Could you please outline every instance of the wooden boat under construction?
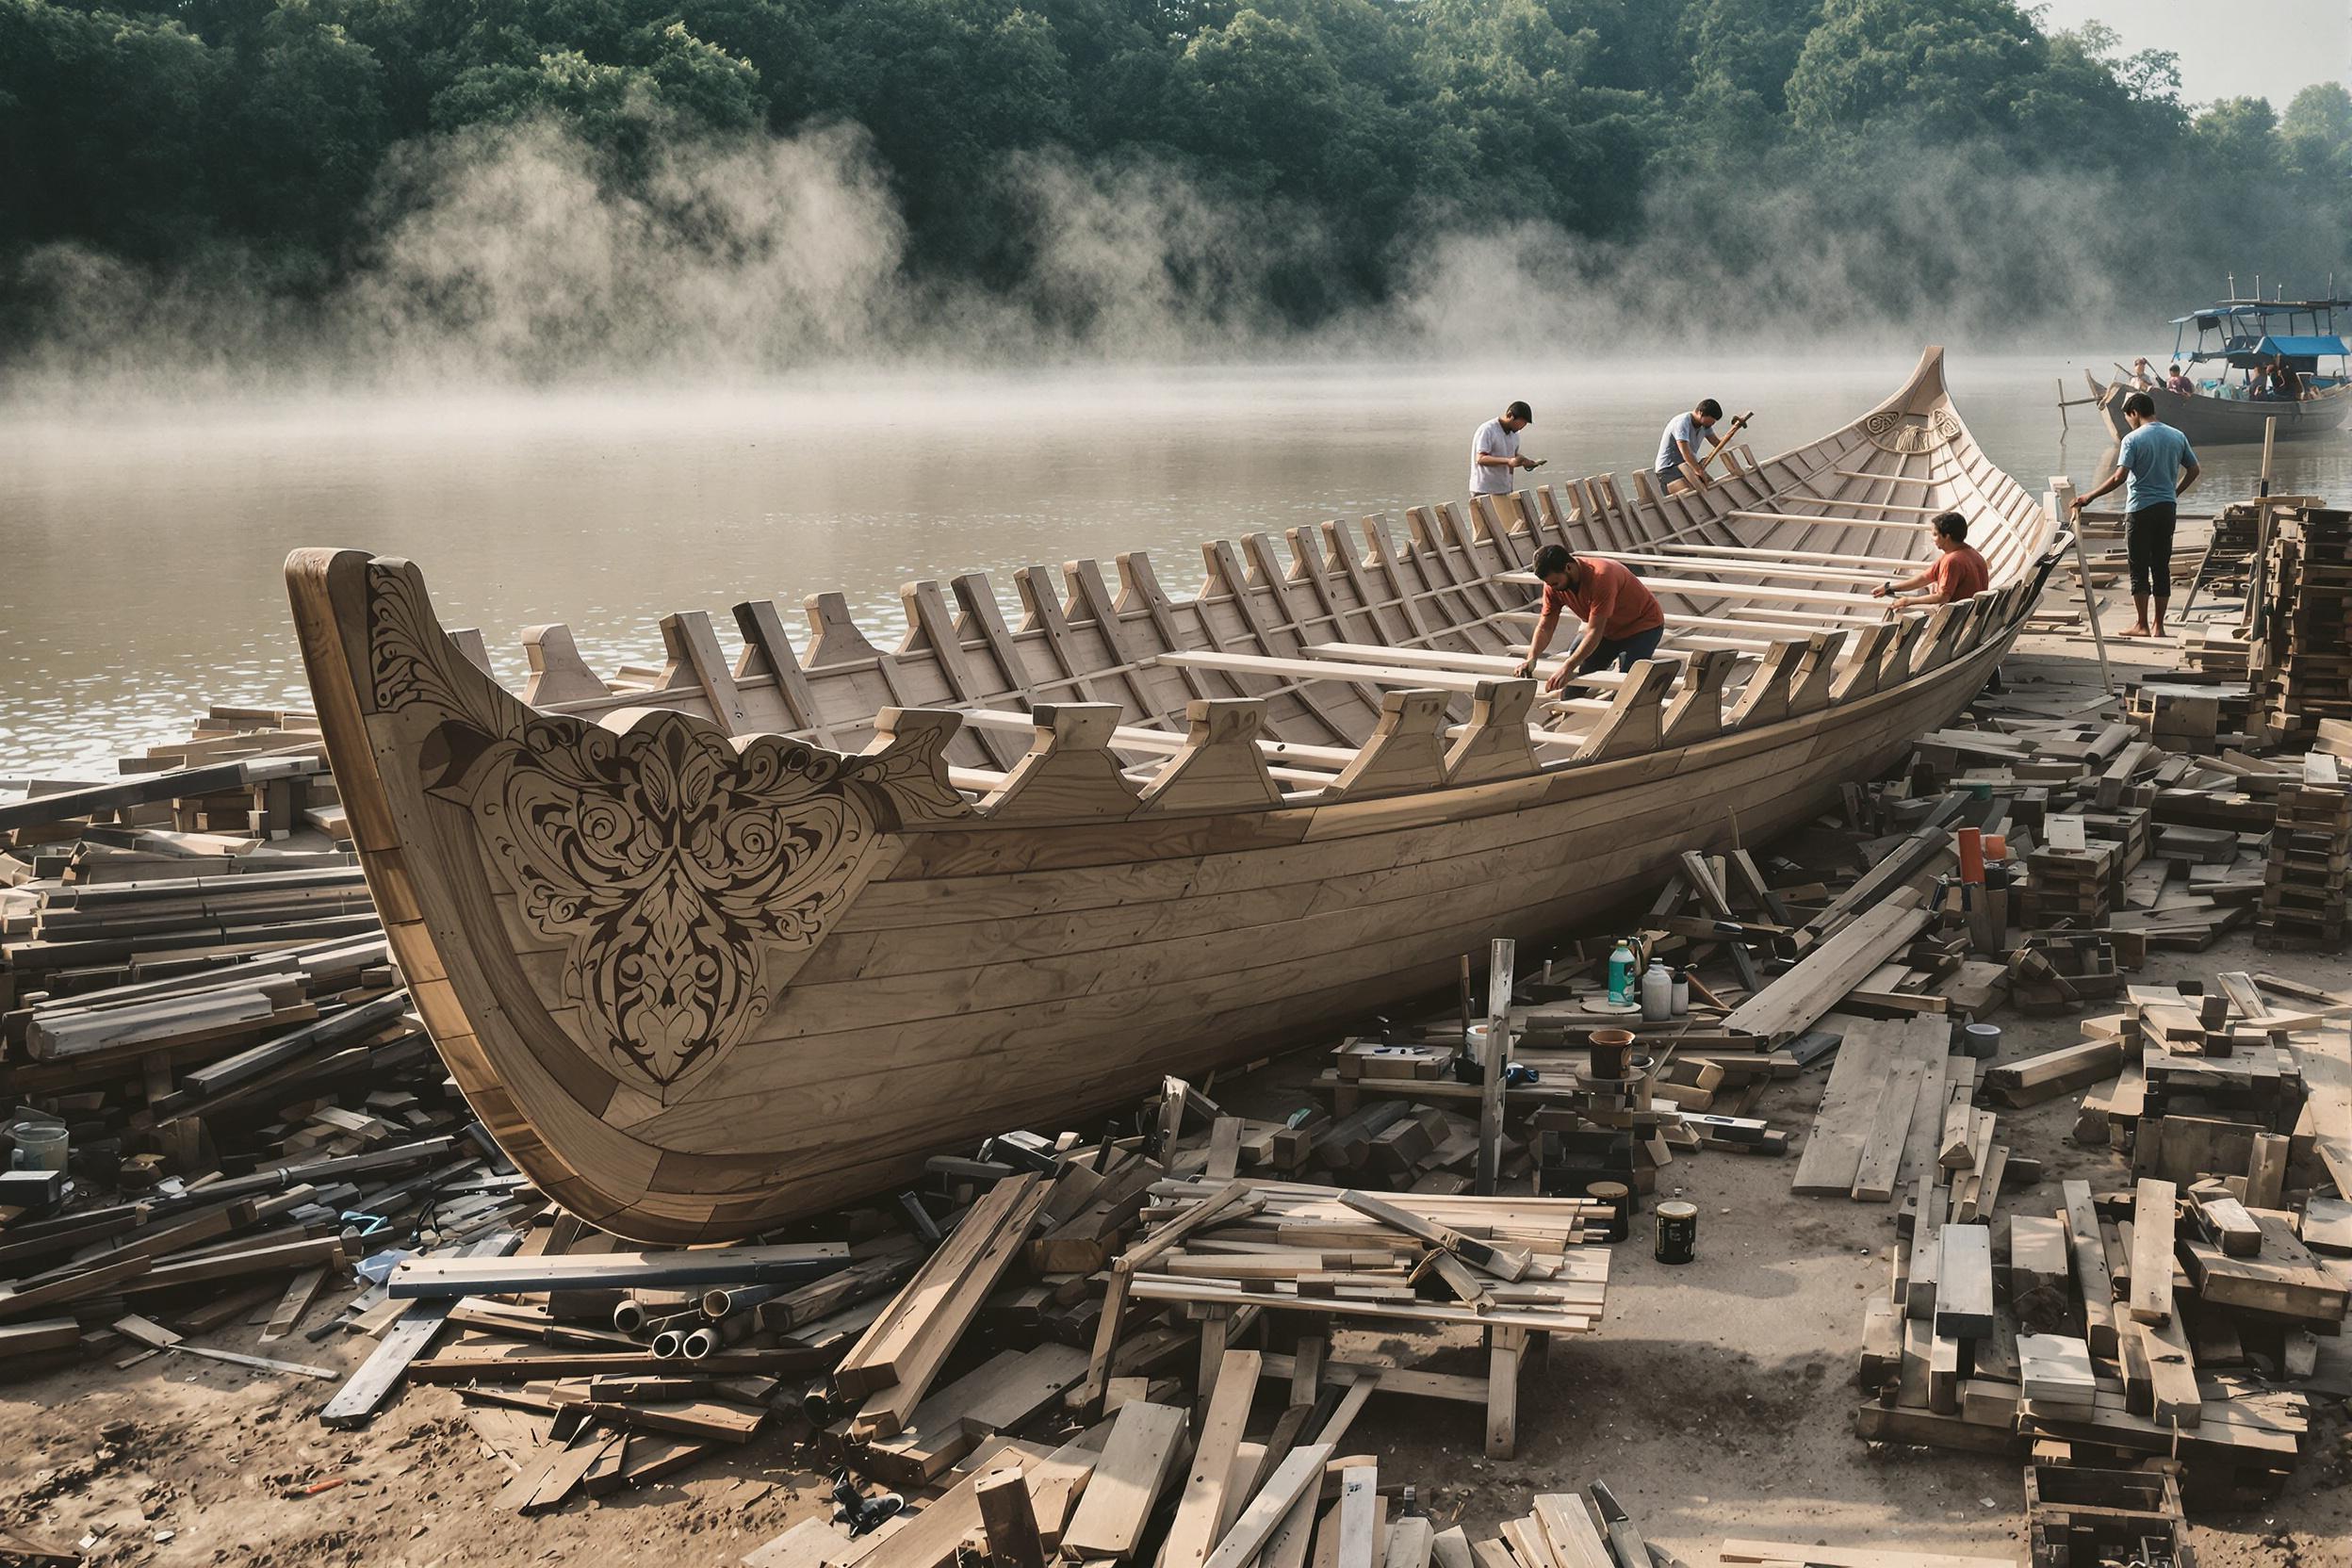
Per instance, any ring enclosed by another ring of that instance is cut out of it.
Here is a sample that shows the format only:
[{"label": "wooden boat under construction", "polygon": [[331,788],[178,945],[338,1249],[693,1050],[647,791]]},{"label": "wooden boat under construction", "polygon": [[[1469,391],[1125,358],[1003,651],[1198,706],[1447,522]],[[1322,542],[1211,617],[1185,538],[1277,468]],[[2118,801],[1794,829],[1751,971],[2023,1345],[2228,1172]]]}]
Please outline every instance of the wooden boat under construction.
[{"label": "wooden boat under construction", "polygon": [[[533,676],[519,700],[488,677],[479,637],[440,628],[416,566],[354,551],[301,550],[286,566],[302,647],[352,833],[413,997],[470,1102],[520,1168],[568,1208],[621,1234],[661,1244],[733,1237],[906,1178],[927,1154],[1024,1123],[1050,1127],[1451,983],[1459,955],[1496,937],[1601,929],[1690,848],[1769,840],[1957,713],[2007,649],[2066,540],[2034,499],[1987,460],[1952,409],[1934,349],[1894,397],[1822,439],[1762,462],[1737,449],[1709,490],[1667,498],[1605,476],[1494,499],[1414,508],[1401,539],[1381,517],[1207,546],[1207,587],[1190,600],[1164,593],[1147,559],[1021,570],[1017,624],[982,576],[908,585],[904,639],[878,647],[829,593],[807,600],[811,638],[796,650],[769,600],[734,607],[743,645],[730,660],[701,612],[665,620],[666,666],[612,682],[590,673],[559,626],[526,632]],[[1633,564],[1669,610],[1666,646],[1628,674],[1586,677],[1561,700],[1511,675],[1533,621],[1532,553],[1552,540]],[[1926,518],[1948,508],[1968,515],[1994,586],[1968,603],[1891,618],[1869,588],[1928,555]]]}]

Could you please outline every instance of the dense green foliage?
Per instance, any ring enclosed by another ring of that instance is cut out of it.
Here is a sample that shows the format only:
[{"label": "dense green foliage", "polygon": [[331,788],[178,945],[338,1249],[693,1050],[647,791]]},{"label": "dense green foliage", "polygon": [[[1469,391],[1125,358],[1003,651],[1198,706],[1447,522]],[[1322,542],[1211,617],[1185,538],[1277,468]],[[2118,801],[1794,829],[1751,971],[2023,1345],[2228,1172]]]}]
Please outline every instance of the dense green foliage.
[{"label": "dense green foliage", "polygon": [[1972,284],[2065,306],[2083,294],[2052,270],[2142,272],[2158,314],[2256,270],[2315,289],[2352,235],[2352,96],[2333,84],[2303,90],[2280,114],[2259,99],[2184,108],[2168,56],[2122,57],[2100,29],[2050,36],[2007,0],[0,0],[0,308],[23,328],[59,309],[32,261],[63,246],[167,280],[232,272],[262,299],[321,300],[380,262],[383,237],[436,193],[431,150],[492,145],[483,128],[559,123],[584,144],[599,188],[646,202],[645,220],[695,244],[701,198],[662,198],[657,172],[679,149],[846,127],[905,228],[887,263],[904,283],[1018,297],[1050,313],[1039,257],[1054,241],[1036,172],[1050,163],[1115,194],[1121,171],[1177,184],[1253,240],[1243,264],[1166,235],[1160,284],[1176,295],[1248,292],[1250,318],[1309,326],[1410,288],[1438,235],[1518,233],[1518,259],[1557,278],[1638,280],[1680,309],[1674,273],[1753,291],[1746,309],[1820,310],[1821,270],[1890,310]]}]

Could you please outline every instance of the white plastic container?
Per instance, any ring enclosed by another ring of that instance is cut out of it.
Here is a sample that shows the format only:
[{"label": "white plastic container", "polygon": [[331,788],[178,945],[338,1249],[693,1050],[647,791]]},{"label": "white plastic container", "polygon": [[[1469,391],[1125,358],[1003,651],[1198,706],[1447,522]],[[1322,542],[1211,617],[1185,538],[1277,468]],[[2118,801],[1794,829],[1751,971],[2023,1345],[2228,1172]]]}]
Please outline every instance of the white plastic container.
[{"label": "white plastic container", "polygon": [[1673,990],[1672,977],[1662,963],[1654,959],[1641,979],[1641,1000],[1644,1021],[1658,1021],[1672,1017]]}]

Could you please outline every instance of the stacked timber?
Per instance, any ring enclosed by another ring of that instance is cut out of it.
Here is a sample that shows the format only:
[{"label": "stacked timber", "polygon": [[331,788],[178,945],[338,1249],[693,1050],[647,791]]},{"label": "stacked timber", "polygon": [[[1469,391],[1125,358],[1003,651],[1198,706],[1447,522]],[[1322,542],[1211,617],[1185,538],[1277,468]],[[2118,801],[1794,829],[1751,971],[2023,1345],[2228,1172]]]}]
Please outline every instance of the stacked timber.
[{"label": "stacked timber", "polygon": [[2273,746],[2299,750],[2309,747],[2322,720],[2352,720],[2352,513],[2308,505],[2274,518],[2253,634],[2261,651],[2258,689],[2267,738]]},{"label": "stacked timber", "polygon": [[[1527,1515],[1504,1521],[1494,1541],[1480,1541],[1464,1549],[1462,1560],[1495,1568],[1685,1568],[1679,1557],[1646,1540],[1638,1522],[1605,1483],[1595,1482],[1588,1489],[1589,1496],[1575,1492],[1536,1494]],[[1437,1558],[1444,1568],[1454,1568],[1453,1555],[1441,1538]]]},{"label": "stacked timber", "polygon": [[2352,866],[2352,791],[2340,776],[2335,757],[2314,753],[2307,757],[2302,782],[2278,790],[2276,819],[2270,836],[2259,921],[2266,940],[2272,943],[2339,951],[2344,942],[2347,873]]},{"label": "stacked timber", "polygon": [[[2121,1013],[2083,1021],[2084,1043],[1993,1068],[1987,1083],[2012,1103],[2030,1103],[2106,1076],[2115,1086],[2085,1099],[2084,1132],[2097,1099],[2096,1135],[2127,1162],[2119,1180],[2068,1179],[2052,1199],[2011,1196],[2001,1215],[1982,1198],[1965,1212],[1966,1178],[1921,1191],[1908,1215],[1909,1242],[1892,1254],[1889,1290],[1870,1303],[1864,1319],[1857,1430],[1867,1439],[2034,1454],[2046,1462],[2124,1465],[2154,1454],[2177,1458],[2191,1499],[2230,1505],[2277,1492],[2311,1426],[2303,1384],[2320,1370],[2322,1345],[2348,1304],[2345,1280],[2326,1254],[2352,1251],[2352,1144],[2331,1127],[2352,1112],[2352,1086],[2339,1025],[2352,1000],[2236,972],[2209,986],[2129,987]],[[1962,1140],[1984,1135],[1956,1099],[1946,1120],[1943,1153],[1984,1167]]]}]

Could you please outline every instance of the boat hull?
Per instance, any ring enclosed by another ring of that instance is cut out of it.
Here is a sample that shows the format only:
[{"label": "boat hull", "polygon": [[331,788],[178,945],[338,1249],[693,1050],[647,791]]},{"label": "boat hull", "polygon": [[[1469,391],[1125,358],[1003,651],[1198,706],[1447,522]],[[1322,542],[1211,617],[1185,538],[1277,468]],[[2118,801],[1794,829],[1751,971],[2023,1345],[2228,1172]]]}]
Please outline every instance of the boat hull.
[{"label": "boat hull", "polygon": [[[2270,420],[2276,418],[2278,440],[2312,441],[2340,435],[2352,406],[2352,388],[2335,388],[2295,402],[2221,399],[2201,394],[2184,396],[2161,386],[2146,389],[2156,405],[2156,417],[2180,431],[2195,445],[2260,444]],[[2134,388],[2123,382],[2099,383],[2094,377],[2093,387],[2103,422],[2113,437],[2119,441],[2131,429],[2122,408],[2123,400]]]},{"label": "boat hull", "polygon": [[[423,1017],[474,1108],[522,1169],[570,1210],[628,1235],[665,1244],[736,1235],[912,1177],[929,1153],[1028,1123],[1055,1126],[1132,1102],[1163,1076],[1233,1065],[1447,984],[1458,958],[1494,937],[1601,932],[1688,849],[1766,841],[1833,803],[1842,783],[1873,776],[1970,700],[2009,642],[2005,628],[1952,662],[1878,693],[1679,747],[1498,781],[1390,797],[1169,818],[1157,824],[923,820],[923,797],[899,803],[888,847],[717,1074],[651,1086],[580,1046],[588,1000],[562,995],[564,950],[517,909],[544,892],[482,844],[482,734],[555,723],[553,743],[594,747],[612,729],[532,714],[445,645],[430,695],[387,702],[383,628],[417,622],[412,567],[317,551],[290,565],[313,683],[329,733],[367,732],[367,746],[336,745],[337,772],[395,952]],[[710,727],[669,712],[631,716],[629,734]]]},{"label": "boat hull", "polygon": [[[1606,474],[1462,507],[1417,508],[1402,543],[1377,518],[1293,531],[1287,560],[1264,535],[1205,547],[1209,586],[1187,601],[1166,594],[1141,554],[1120,556],[1116,594],[1091,561],[1023,572],[1018,627],[982,578],[908,584],[904,637],[868,640],[837,595],[811,595],[805,655],[765,600],[736,606],[743,651],[730,662],[701,613],[664,620],[665,665],[608,681],[587,669],[561,626],[526,632],[534,679],[523,701],[488,677],[479,639],[442,629],[415,566],[353,551],[297,551],[286,565],[295,620],[351,832],[409,990],[463,1093],[516,1165],[564,1205],[612,1233],[662,1245],[739,1237],[913,1176],[927,1156],[1021,1124],[1048,1130],[1129,1105],[1169,1072],[1195,1075],[1298,1042],[1451,984],[1460,956],[1494,939],[1607,932],[1688,849],[1761,843],[1811,816],[1963,709],[2007,648],[2066,545],[2053,520],[1968,437],[1932,348],[1896,394],[1839,430],[1762,462],[1737,449],[1704,493],[1660,497],[1641,474],[1629,498]],[[1668,612],[1668,645],[1625,673],[1581,676],[1557,702],[1521,677],[1538,549],[1558,543],[1642,569]],[[1894,613],[1871,589],[1916,567],[1931,517],[1966,514],[1995,586],[1965,603]]]}]

